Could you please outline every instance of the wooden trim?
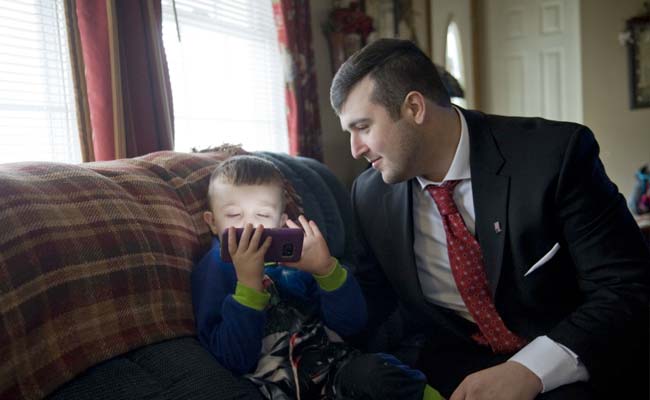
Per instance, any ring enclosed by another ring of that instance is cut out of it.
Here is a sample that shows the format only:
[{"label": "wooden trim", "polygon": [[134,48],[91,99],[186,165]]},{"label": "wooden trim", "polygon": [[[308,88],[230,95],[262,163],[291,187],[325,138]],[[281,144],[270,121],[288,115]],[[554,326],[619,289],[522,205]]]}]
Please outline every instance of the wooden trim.
[{"label": "wooden trim", "polygon": [[73,81],[75,97],[76,111],[80,147],[83,162],[90,162],[95,160],[93,141],[93,135],[88,98],[85,71],[85,66],[82,48],[76,9],[76,0],[64,0],[64,6],[67,29],[67,35],[69,51],[71,62],[71,70]]},{"label": "wooden trim", "polygon": [[113,115],[114,131],[115,159],[127,158],[126,145],[126,138],[123,95],[120,62],[119,34],[117,12],[117,6],[114,0],[106,0],[110,59],[111,76]]},{"label": "wooden trim", "polygon": [[483,27],[482,21],[484,8],[481,4],[480,0],[470,0],[470,20],[472,32],[472,51],[474,94],[474,103],[472,107],[474,109],[481,109],[483,104],[482,97],[481,67],[483,66],[483,62],[481,48],[481,31]]},{"label": "wooden trim", "polygon": [[433,32],[432,5],[432,0],[426,0],[426,14],[427,34],[429,58],[433,60]]},{"label": "wooden trim", "polygon": [[171,91],[169,86],[169,82],[166,78],[165,73],[165,66],[163,62],[164,56],[162,38],[159,31],[160,27],[156,18],[156,11],[152,0],[145,1],[145,21],[148,25],[147,31],[150,32],[152,54],[153,58],[151,64],[154,76],[152,78],[159,90],[160,101],[164,115],[156,117],[156,121],[162,121],[164,124],[164,132],[156,132],[159,136],[163,134],[168,135],[173,149],[174,137],[174,128],[172,110],[172,100],[170,96]]}]

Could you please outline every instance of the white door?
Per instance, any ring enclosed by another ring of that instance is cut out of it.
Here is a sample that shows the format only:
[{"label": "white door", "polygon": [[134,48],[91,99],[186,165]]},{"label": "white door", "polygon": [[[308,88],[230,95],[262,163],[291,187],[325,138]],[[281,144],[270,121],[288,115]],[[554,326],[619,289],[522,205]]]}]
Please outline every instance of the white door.
[{"label": "white door", "polygon": [[580,54],[580,9],[579,0],[485,0],[484,5],[484,15],[487,51],[483,52],[487,71],[481,75],[486,77],[483,108],[487,112],[506,115],[539,116],[549,119],[582,122],[582,92]]}]

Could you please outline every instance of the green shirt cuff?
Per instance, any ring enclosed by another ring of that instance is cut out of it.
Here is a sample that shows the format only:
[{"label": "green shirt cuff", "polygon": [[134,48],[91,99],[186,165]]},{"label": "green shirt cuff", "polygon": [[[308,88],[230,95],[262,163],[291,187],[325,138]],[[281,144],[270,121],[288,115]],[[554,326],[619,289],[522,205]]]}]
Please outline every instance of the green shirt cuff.
[{"label": "green shirt cuff", "polygon": [[243,305],[254,309],[260,311],[264,310],[268,303],[271,297],[270,293],[257,291],[244,285],[237,281],[235,292],[233,299]]},{"label": "green shirt cuff", "polygon": [[444,400],[444,397],[436,390],[430,386],[426,384],[425,389],[423,395],[423,400]]},{"label": "green shirt cuff", "polygon": [[341,267],[339,262],[336,258],[332,258],[335,260],[335,265],[333,269],[326,275],[313,275],[318,284],[319,284],[320,288],[326,291],[333,291],[341,287],[345,282],[347,278],[347,270]]}]

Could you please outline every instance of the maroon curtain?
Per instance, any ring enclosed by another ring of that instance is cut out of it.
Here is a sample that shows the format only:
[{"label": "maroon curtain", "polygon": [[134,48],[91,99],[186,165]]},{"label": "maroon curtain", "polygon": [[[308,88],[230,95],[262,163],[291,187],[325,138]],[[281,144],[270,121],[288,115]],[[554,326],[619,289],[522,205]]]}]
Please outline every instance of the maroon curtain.
[{"label": "maroon curtain", "polygon": [[132,157],[156,151],[173,149],[173,115],[171,91],[162,38],[162,16],[160,0],[72,0],[66,5],[76,10],[76,19],[67,19],[78,24],[72,27],[78,33],[81,58],[76,68],[83,64],[82,74],[77,74],[76,78],[85,78],[85,85],[77,83],[75,87],[84,87],[88,97],[77,91],[78,96],[84,96],[87,100],[91,132],[86,128],[80,132],[82,143],[92,143],[92,151],[87,152],[96,160],[105,160]]},{"label": "maroon curtain", "polygon": [[273,0],[273,8],[281,51],[289,61],[285,65],[292,69],[287,75],[286,90],[287,118],[289,133],[290,154],[310,157],[319,160],[323,160],[321,133],[314,57],[312,45],[309,1],[301,0]]}]

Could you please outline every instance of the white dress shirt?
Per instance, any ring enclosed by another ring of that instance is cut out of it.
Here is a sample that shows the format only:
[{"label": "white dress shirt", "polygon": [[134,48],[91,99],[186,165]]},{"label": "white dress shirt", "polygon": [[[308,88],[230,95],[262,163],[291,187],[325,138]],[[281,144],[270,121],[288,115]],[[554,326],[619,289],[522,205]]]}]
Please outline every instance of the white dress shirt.
[{"label": "white dress shirt", "polygon": [[[439,185],[443,182],[433,182],[418,176],[417,181],[413,181],[413,201],[414,249],[416,265],[421,287],[425,297],[429,302],[454,311],[464,318],[474,322],[466,307],[458,290],[452,274],[448,256],[446,237],[440,214],[431,196],[425,189],[427,185]],[[590,378],[586,367],[581,363],[576,354],[566,347],[545,336],[541,336],[536,338],[509,359],[524,365],[539,377],[543,385],[543,392],[549,391],[559,386],[579,381],[586,381]],[[461,124],[460,140],[450,167],[443,181],[460,180],[453,194],[454,201],[469,231],[475,235],[475,214],[471,180],[469,149],[469,135],[466,121],[462,113],[456,108]]]}]

